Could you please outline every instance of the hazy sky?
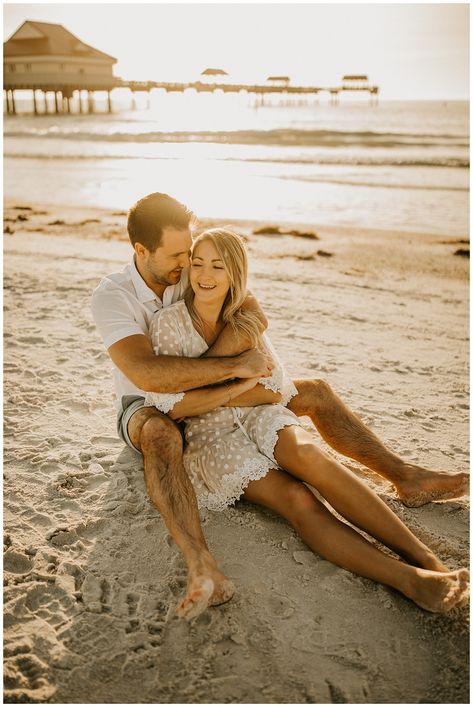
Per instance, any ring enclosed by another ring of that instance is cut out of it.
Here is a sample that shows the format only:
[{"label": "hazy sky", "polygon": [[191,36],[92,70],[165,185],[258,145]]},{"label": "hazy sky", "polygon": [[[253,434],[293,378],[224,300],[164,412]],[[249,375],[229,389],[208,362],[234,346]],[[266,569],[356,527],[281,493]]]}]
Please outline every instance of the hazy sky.
[{"label": "hazy sky", "polygon": [[122,4],[114,3],[34,4],[4,3],[4,40],[26,19],[60,23],[85,42],[117,58],[115,75],[130,79],[195,80],[206,67],[226,69],[233,81],[263,82],[269,74],[289,75],[293,84],[324,85],[338,84],[344,73],[364,73],[381,88],[383,98],[467,98],[469,90],[469,4],[279,4],[239,3],[194,4],[176,3]]}]

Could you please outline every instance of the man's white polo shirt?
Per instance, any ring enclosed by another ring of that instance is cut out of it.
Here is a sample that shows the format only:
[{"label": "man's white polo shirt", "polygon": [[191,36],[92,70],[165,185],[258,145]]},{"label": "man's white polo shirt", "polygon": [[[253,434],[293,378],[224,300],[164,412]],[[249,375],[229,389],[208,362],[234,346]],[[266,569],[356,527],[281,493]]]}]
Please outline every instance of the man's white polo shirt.
[{"label": "man's white polo shirt", "polygon": [[[162,300],[148,287],[138,272],[134,260],[120,272],[111,274],[102,279],[92,296],[92,312],[98,330],[103,340],[106,349],[118,341],[131,335],[142,334],[148,337],[149,328],[153,314],[159,310],[183,298],[188,282],[188,272],[183,270],[180,282],[175,285],[168,286],[164,292]],[[113,370],[118,409],[121,409],[121,398],[125,395],[140,395],[145,396],[145,392],[135,386],[114,364]]]}]

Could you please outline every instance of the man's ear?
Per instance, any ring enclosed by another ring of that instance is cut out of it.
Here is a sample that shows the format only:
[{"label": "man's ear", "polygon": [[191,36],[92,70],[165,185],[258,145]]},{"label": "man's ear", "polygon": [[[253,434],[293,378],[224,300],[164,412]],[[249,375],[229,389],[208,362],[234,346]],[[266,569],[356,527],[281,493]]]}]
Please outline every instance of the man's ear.
[{"label": "man's ear", "polygon": [[142,257],[147,253],[147,249],[141,243],[137,242],[134,245],[134,250],[137,256]]}]

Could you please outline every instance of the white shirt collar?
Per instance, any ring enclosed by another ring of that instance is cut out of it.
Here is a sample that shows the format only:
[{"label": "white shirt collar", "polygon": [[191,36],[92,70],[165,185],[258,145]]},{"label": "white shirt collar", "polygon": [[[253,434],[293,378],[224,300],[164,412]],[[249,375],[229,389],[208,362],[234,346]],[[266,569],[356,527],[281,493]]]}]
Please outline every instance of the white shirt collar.
[{"label": "white shirt collar", "polygon": [[135,258],[134,255],[130,264],[131,277],[138,299],[143,303],[150,301],[157,300],[161,303],[161,299],[156,294],[145,282],[136,268]]},{"label": "white shirt collar", "polygon": [[[168,286],[164,291],[162,299],[148,286],[138,271],[135,262],[135,256],[133,256],[130,266],[131,278],[138,298],[140,302],[144,303],[152,301],[157,301],[161,305],[165,304],[166,294],[168,291],[172,291],[176,286],[172,285]],[[179,284],[182,288],[181,292],[186,289],[188,282],[188,272],[186,269],[182,271],[181,280]]]}]

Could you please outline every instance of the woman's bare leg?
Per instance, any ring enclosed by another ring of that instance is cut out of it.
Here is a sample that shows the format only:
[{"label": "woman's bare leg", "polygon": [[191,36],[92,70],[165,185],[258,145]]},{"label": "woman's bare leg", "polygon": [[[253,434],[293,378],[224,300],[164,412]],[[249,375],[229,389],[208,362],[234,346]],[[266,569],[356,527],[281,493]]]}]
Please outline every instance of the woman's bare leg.
[{"label": "woman's bare leg", "polygon": [[349,526],[336,518],[310,491],[305,485],[282,470],[271,470],[262,480],[250,482],[245,491],[244,498],[278,512],[290,522],[307,545],[324,558],[345,569],[396,589],[425,609],[435,612],[444,612],[458,605],[463,605],[467,601],[469,572],[465,569],[447,573],[437,572],[414,567],[392,558],[380,551]]},{"label": "woman's bare leg", "polygon": [[391,482],[394,486],[401,501],[409,507],[416,507],[432,501],[456,498],[468,493],[469,485],[469,474],[462,472],[433,471],[420,466],[408,463],[385,446],[381,441],[362,421],[356,414],[351,411],[324,380],[294,380],[298,393],[286,406],[298,416],[308,415],[324,440],[335,450],[363,464]]},{"label": "woman's bare leg", "polygon": [[362,481],[354,474],[318,448],[313,437],[307,430],[297,426],[289,426],[280,431],[274,454],[279,465],[296,477],[316,488],[338,513],[355,526],[365,531],[404,558],[410,563],[426,569],[441,571],[448,571],[431,550],[418,539],[377,495]]}]

